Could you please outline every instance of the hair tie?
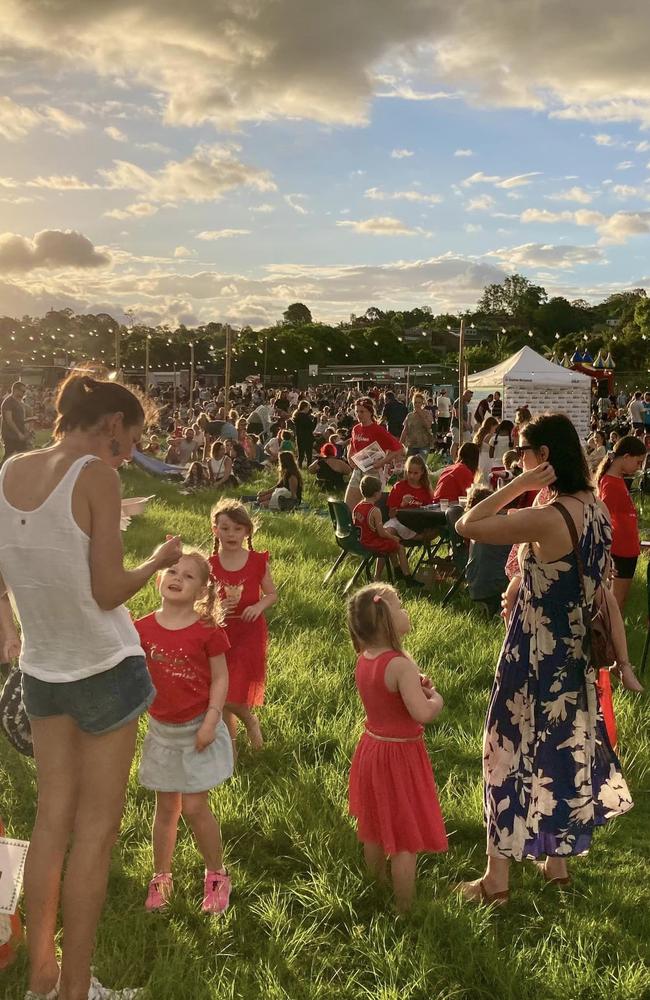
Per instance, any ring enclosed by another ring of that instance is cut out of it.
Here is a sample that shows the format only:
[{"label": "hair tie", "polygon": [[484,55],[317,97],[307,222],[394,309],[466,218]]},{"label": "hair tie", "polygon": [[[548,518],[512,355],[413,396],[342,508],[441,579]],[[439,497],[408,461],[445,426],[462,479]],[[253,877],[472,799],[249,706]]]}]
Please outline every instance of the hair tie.
[{"label": "hair tie", "polygon": [[373,596],[373,601],[375,604],[380,602],[382,598],[382,595],[377,594]]}]

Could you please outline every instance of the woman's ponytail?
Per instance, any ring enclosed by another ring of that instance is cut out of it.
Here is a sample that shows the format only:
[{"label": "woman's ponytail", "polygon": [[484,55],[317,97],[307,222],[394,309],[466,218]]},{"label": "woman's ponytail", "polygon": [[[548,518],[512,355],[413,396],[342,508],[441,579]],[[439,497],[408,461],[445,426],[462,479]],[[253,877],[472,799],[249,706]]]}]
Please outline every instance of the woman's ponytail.
[{"label": "woman's ponytail", "polygon": [[56,401],[57,416],[54,429],[54,437],[58,439],[67,433],[76,430],[89,430],[101,422],[104,417],[118,413],[122,413],[124,425],[130,427],[144,423],[146,418],[152,423],[157,415],[154,405],[123,385],[117,382],[97,379],[87,373],[76,372],[69,375],[60,386]]}]

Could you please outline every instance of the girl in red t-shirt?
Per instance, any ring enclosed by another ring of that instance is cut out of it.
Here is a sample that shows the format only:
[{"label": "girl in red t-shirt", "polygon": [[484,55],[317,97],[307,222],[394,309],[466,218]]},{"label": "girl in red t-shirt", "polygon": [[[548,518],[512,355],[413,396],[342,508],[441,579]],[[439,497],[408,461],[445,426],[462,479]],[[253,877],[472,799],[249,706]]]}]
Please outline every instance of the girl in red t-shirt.
[{"label": "girl in red t-shirt", "polygon": [[349,811],[357,820],[358,838],[363,844],[365,861],[371,873],[380,881],[387,881],[389,871],[396,903],[401,912],[409,909],[414,895],[417,854],[421,852],[442,852],[447,850],[447,839],[432,769],[423,740],[423,727],[434,720],[443,708],[443,700],[402,647],[402,639],[410,629],[409,617],[393,587],[375,584],[361,589],[351,599],[348,606],[348,623],[354,647],[358,655],[355,676],[358,691],[366,713],[365,730],[357,746],[352,762],[349,781]]},{"label": "girl in red t-shirt", "polygon": [[611,454],[605,458],[598,469],[597,478],[599,496],[608,508],[612,524],[612,559],[616,572],[612,582],[612,590],[622,612],[635,574],[637,560],[641,550],[636,509],[625,480],[634,476],[642,467],[646,458],[646,449],[643,440],[627,434],[617,442]]},{"label": "girl in red t-shirt", "polygon": [[359,422],[353,426],[347,457],[354,471],[349,481],[345,496],[345,501],[351,511],[361,501],[360,482],[364,472],[354,463],[354,455],[375,441],[385,453],[384,458],[377,462],[372,470],[364,470],[375,475],[380,475],[386,467],[404,455],[404,448],[398,439],[391,435],[386,428],[376,422],[374,401],[369,397],[362,397],[355,402],[355,413]]},{"label": "girl in red t-shirt", "polygon": [[277,592],[269,566],[269,553],[253,551],[252,546],[253,522],[245,506],[236,500],[222,499],[212,510],[212,528],[215,539],[215,550],[209,562],[225,614],[224,625],[230,646],[226,656],[229,675],[229,684],[224,715],[236,752],[237,719],[243,722],[253,749],[262,749],[263,739],[258,719],[250,708],[263,704],[265,687],[268,632],[264,612],[277,602]]},{"label": "girl in red t-shirt", "polygon": [[412,510],[433,503],[433,492],[430,485],[427,466],[425,460],[419,455],[413,455],[406,459],[404,467],[404,477],[393,486],[388,498],[389,519],[383,527],[395,532],[400,538],[411,540],[427,536],[432,533],[418,534],[401,523],[397,517],[398,511],[402,509]]},{"label": "girl in red t-shirt", "polygon": [[153,828],[154,875],[150,882],[145,907],[150,912],[166,910],[173,888],[171,865],[181,813],[191,827],[206,866],[202,911],[221,915],[228,907],[232,880],[224,869],[220,825],[210,809],[207,793],[233,775],[233,757],[230,736],[221,716],[229,682],[225,654],[229,644],[225,631],[217,622],[220,613],[207,559],[200,552],[184,552],[178,563],[158,575],[161,609],[135,622],[157,695],[149,709],[149,728],[145,739],[139,773],[140,784],[156,792],[156,810]]}]

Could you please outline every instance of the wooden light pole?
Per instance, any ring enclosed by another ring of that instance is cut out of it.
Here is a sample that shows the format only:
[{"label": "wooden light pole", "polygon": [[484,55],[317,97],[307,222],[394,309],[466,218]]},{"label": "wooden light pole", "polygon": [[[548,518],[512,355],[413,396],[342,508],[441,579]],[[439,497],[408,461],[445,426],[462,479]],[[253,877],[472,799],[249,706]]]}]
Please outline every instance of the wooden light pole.
[{"label": "wooden light pole", "polygon": [[458,362],[459,405],[458,412],[459,434],[459,448],[463,443],[463,434],[464,430],[463,423],[463,402],[462,398],[465,390],[465,362],[464,358],[465,338],[465,322],[463,317],[460,321],[459,341]]},{"label": "wooden light pole", "polygon": [[147,392],[149,388],[149,379],[150,357],[150,347],[151,335],[147,333],[146,337],[145,348],[145,392]]},{"label": "wooden light pole", "polygon": [[193,340],[190,344],[190,380],[189,403],[190,410],[193,408],[194,394],[195,370],[195,345]]},{"label": "wooden light pole", "polygon": [[228,409],[228,401],[231,376],[231,364],[232,342],[232,332],[229,324],[225,326],[226,339],[225,363],[224,370],[224,409],[227,417]]}]

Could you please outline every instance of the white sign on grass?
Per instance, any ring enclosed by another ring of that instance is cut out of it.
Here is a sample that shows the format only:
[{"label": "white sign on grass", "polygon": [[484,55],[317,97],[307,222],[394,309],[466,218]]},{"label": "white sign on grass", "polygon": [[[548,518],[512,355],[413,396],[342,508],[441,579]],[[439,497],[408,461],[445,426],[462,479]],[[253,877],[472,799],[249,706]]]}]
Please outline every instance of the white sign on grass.
[{"label": "white sign on grass", "polygon": [[30,842],[0,837],[0,914],[13,915],[16,910],[22,886],[24,865]]}]

